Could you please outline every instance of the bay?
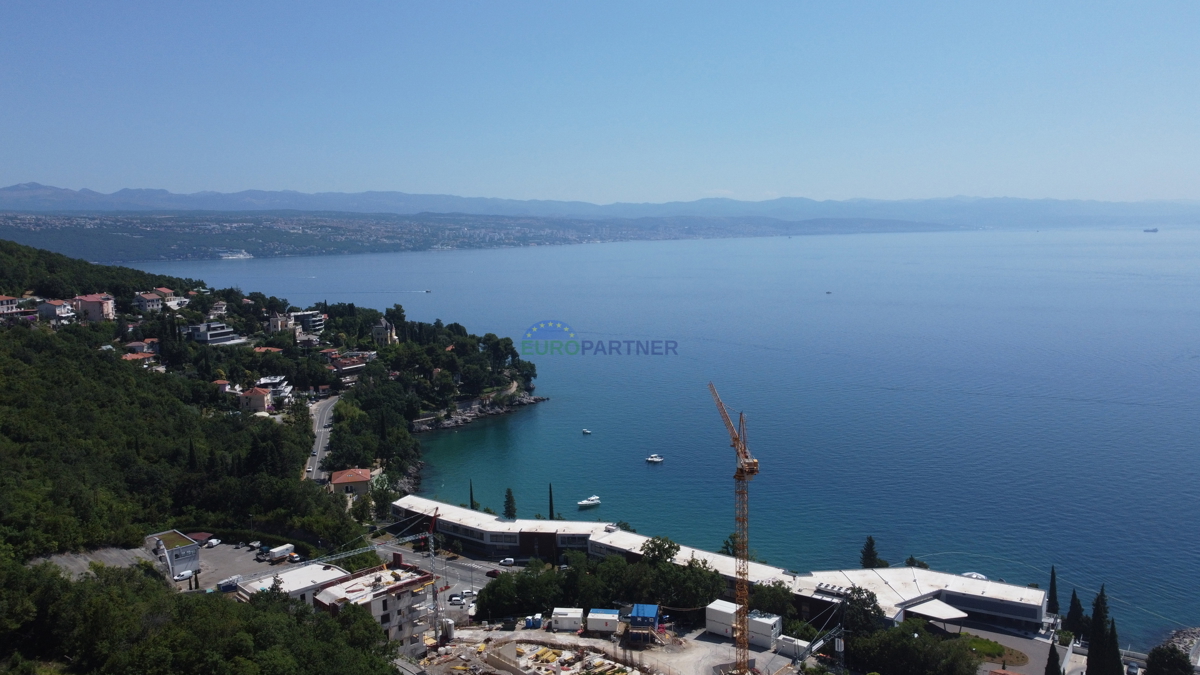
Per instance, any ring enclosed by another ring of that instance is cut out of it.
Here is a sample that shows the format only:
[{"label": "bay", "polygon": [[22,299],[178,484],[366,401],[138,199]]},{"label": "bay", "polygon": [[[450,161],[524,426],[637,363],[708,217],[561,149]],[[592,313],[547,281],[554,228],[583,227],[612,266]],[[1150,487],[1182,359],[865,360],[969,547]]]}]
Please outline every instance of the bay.
[{"label": "bay", "polygon": [[[401,303],[411,319],[457,321],[473,332],[519,337],[534,323],[559,320],[589,341],[676,341],[677,355],[536,355],[538,393],[552,399],[515,414],[421,437],[427,462],[424,495],[463,504],[472,480],[477,500],[499,511],[506,487],[514,489],[521,517],[548,513],[547,486],[553,483],[556,508],[565,516],[629,521],[641,534],[661,534],[693,546],[715,550],[733,529],[733,454],[706,385],[713,380],[729,408],[747,412],[750,445],[763,470],[751,486],[751,548],[770,563],[800,571],[854,567],[864,538],[873,534],[883,557],[898,565],[911,553],[940,569],[1045,586],[1054,563],[1064,612],[1073,586],[1086,603],[1106,583],[1123,645],[1149,648],[1175,627],[1199,625],[1200,533],[1197,445],[1200,438],[1200,230],[1183,228],[1148,234],[1134,229],[958,232],[626,243],[580,246],[141,264],[146,269],[282,296],[300,307],[325,300],[381,308]],[[601,494],[601,508],[577,513],[574,501]],[[661,466],[643,462],[652,451],[667,457]]]}]

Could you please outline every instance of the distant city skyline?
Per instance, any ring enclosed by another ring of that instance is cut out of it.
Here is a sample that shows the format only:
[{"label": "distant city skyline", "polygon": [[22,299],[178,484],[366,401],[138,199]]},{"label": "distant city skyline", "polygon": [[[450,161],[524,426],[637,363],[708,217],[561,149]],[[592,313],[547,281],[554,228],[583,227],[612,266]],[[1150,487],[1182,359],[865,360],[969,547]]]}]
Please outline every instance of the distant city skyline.
[{"label": "distant city skyline", "polygon": [[114,6],[12,2],[0,7],[0,118],[0,186],[28,182],[109,193],[124,188],[159,188],[178,193],[289,190],[311,193],[381,191],[497,198],[659,203],[719,197],[756,201],[793,196],[820,200],[1006,197],[1120,201],[1200,199],[1200,6],[1180,2],[966,5],[927,2],[890,6],[789,3],[730,6],[716,3],[582,4],[488,3],[357,5],[211,3],[199,8],[130,3]]}]

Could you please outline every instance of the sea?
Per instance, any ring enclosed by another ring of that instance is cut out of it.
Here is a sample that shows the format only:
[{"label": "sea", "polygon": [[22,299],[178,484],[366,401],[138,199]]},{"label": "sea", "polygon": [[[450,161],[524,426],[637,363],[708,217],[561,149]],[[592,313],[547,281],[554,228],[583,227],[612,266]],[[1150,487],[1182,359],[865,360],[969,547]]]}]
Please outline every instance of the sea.
[{"label": "sea", "polygon": [[[537,366],[536,393],[549,401],[455,430],[424,434],[423,495],[460,505],[473,484],[476,501],[499,511],[510,487],[522,518],[548,514],[551,485],[556,510],[568,519],[624,520],[643,533],[714,551],[734,529],[734,450],[707,386],[712,381],[730,412],[746,414],[748,445],[762,468],[750,487],[750,548],[764,561],[799,572],[855,567],[866,536],[874,536],[881,556],[897,566],[912,554],[936,569],[1046,587],[1054,564],[1063,613],[1074,588],[1087,606],[1105,584],[1123,647],[1150,648],[1174,629],[1200,623],[1200,228],[1003,230],[633,242],[590,245],[137,264],[141,268],[284,297],[300,307],[326,300],[382,309],[399,302],[411,320],[461,322],[471,333],[510,336]],[[548,341],[522,342],[544,324],[563,324],[555,339],[592,343],[588,353],[550,353]],[[595,493],[602,506],[581,512],[574,503]],[[658,466],[644,461],[653,452],[666,457]]]}]

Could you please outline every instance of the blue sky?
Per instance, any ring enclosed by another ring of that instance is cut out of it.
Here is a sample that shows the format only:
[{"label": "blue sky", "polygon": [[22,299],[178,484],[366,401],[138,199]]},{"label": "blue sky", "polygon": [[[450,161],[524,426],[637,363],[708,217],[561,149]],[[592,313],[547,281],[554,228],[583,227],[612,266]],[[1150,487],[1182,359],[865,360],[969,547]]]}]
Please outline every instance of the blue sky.
[{"label": "blue sky", "polygon": [[1193,3],[1018,2],[934,3],[399,2],[349,3],[39,3],[8,0],[0,5],[0,184],[33,181],[73,188],[159,187],[174,191],[288,189],[310,192],[378,190],[603,202],[684,200],[705,197],[916,198],[961,195],[1104,199],[1200,199],[1200,5]]}]

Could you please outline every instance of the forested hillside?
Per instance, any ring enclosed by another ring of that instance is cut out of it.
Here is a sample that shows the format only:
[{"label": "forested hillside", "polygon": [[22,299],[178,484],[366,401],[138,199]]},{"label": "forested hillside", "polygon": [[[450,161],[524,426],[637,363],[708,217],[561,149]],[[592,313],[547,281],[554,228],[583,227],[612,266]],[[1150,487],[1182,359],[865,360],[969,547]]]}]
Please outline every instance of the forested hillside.
[{"label": "forested hillside", "polygon": [[79,294],[108,292],[120,297],[128,297],[136,292],[162,286],[178,290],[195,288],[201,284],[197,281],[147,273],[127,267],[97,265],[49,251],[20,245],[10,241],[0,240],[0,293],[17,297],[30,290],[40,295],[53,298],[69,298]]},{"label": "forested hillside", "polygon": [[116,351],[99,349],[114,338],[115,323],[47,330],[17,326],[0,330],[0,452],[5,470],[0,476],[0,535],[18,557],[107,545],[137,546],[145,534],[178,524],[245,528],[252,513],[254,528],[283,535],[297,531],[315,541],[342,542],[360,534],[337,501],[310,481],[298,480],[312,441],[311,423],[303,404],[290,409],[285,423],[229,412],[229,404],[208,381],[149,371],[121,359]]}]

